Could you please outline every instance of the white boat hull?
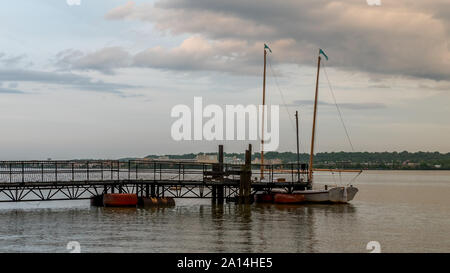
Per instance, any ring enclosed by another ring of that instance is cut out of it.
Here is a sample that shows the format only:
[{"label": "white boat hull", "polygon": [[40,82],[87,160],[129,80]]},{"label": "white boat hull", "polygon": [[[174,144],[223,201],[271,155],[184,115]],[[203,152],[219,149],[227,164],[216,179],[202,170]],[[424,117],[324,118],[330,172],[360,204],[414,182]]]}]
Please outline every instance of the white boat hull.
[{"label": "white boat hull", "polygon": [[354,187],[335,187],[325,190],[313,190],[295,191],[295,193],[304,194],[306,202],[319,203],[347,203],[352,200],[358,191],[358,189]]}]

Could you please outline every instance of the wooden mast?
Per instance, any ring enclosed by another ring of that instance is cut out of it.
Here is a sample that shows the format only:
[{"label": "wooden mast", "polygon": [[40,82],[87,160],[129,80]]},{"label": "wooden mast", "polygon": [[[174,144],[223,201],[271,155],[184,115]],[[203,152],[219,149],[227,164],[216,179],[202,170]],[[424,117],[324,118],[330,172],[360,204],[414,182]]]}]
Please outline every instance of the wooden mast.
[{"label": "wooden mast", "polygon": [[299,131],[298,116],[298,112],[297,110],[295,115],[296,121],[296,131],[297,149],[297,166],[298,178],[298,182],[300,182],[300,163],[299,146]]},{"label": "wooden mast", "polygon": [[313,123],[312,130],[311,147],[310,156],[309,167],[308,178],[308,182],[311,183],[313,182],[313,167],[314,151],[315,135],[316,123],[317,109],[318,97],[319,77],[321,59],[320,54],[319,52],[318,61],[317,73],[316,84],[315,97],[314,106]]},{"label": "wooden mast", "polygon": [[263,180],[264,178],[264,137],[265,109],[265,95],[266,75],[266,58],[267,52],[265,47],[264,49],[264,63],[263,82],[263,102],[262,107],[263,105],[262,112],[262,125],[261,144],[261,175],[260,180]]}]

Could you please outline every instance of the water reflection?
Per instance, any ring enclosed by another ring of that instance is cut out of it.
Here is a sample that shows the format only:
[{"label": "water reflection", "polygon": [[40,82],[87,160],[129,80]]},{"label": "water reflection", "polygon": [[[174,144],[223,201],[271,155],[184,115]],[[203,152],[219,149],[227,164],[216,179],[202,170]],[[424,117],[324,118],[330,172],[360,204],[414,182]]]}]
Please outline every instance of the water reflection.
[{"label": "water reflection", "polygon": [[224,235],[224,227],[223,223],[224,219],[224,205],[218,205],[215,204],[211,205],[211,213],[212,221],[214,225],[216,241],[215,252],[223,252],[225,251],[224,244],[226,243],[226,239]]},{"label": "water reflection", "polygon": [[67,241],[80,241],[82,252],[366,252],[365,245],[370,241],[375,240],[380,241],[384,252],[423,251],[450,252],[450,239],[448,235],[450,221],[447,203],[450,186],[420,187],[420,193],[423,200],[430,196],[427,200],[417,204],[417,198],[405,198],[415,193],[411,187],[404,189],[391,186],[388,194],[380,194],[387,191],[384,184],[378,187],[374,185],[360,187],[361,192],[351,204],[331,205],[323,204],[289,205],[262,204],[244,205],[227,204],[221,205],[212,205],[210,200],[187,199],[177,200],[176,207],[118,208],[104,208],[90,207],[88,202],[71,204],[64,202],[44,203],[40,206],[21,204],[19,208],[9,204],[0,209],[0,252],[66,252]]},{"label": "water reflection", "polygon": [[251,252],[254,245],[252,238],[252,232],[254,228],[252,218],[252,205],[246,205],[240,204],[242,205],[236,205],[235,208],[234,218],[239,224],[238,230],[239,230],[243,239],[241,243],[242,245],[243,252]]}]

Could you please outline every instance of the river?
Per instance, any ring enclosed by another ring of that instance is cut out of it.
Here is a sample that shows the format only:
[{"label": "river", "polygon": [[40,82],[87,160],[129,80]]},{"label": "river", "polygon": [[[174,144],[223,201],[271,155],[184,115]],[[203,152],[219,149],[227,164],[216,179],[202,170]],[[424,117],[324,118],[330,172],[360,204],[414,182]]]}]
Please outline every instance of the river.
[{"label": "river", "polygon": [[[178,199],[174,208],[105,208],[91,207],[87,200],[16,203],[0,203],[0,252],[69,252],[66,247],[72,240],[79,243],[81,252],[272,252],[370,252],[365,248],[370,241],[378,242],[382,252],[450,252],[450,171],[365,171],[353,184],[360,190],[351,204],[335,205],[259,205],[239,206],[234,204],[212,205],[208,199]],[[343,184],[354,176],[349,174],[341,176],[321,173],[316,175],[316,187],[320,188],[325,184]]]}]

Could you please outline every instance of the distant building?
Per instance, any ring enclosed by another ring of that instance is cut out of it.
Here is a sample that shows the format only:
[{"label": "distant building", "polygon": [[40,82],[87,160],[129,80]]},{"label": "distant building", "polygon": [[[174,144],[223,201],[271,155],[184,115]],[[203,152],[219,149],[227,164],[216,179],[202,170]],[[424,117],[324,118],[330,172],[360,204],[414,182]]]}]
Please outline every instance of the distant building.
[{"label": "distant building", "polygon": [[282,164],[282,160],[278,158],[273,159],[269,160],[270,163],[268,164],[277,165]]},{"label": "distant building", "polygon": [[252,161],[250,162],[253,164],[261,164],[261,159],[260,158],[256,158]]},{"label": "distant building", "polygon": [[336,161],[336,166],[338,166],[340,168],[351,167],[352,165],[352,161],[348,160],[346,161]]},{"label": "distant building", "polygon": [[218,162],[217,155],[210,155],[202,154],[198,154],[195,159],[196,162],[205,163],[216,163]]},{"label": "distant building", "polygon": [[231,157],[224,157],[224,163],[227,164],[243,164],[243,160],[239,158],[238,158],[235,156]]},{"label": "distant building", "polygon": [[404,161],[402,164],[402,166],[409,167],[416,167],[420,165],[419,163],[415,163],[411,162],[408,160]]},{"label": "distant building", "polygon": [[[274,158],[276,159],[266,159],[264,160],[264,164],[273,165],[282,164],[282,160],[278,158]],[[261,160],[260,158],[256,158],[250,163],[255,164],[261,164]]]}]

